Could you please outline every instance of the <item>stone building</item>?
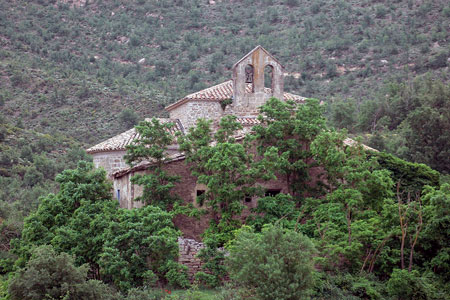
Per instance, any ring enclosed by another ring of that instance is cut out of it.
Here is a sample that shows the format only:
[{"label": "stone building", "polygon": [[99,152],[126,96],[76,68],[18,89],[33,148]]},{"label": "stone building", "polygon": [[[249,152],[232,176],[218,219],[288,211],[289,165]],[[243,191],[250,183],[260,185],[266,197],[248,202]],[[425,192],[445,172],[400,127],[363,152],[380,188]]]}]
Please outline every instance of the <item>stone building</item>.
[{"label": "stone building", "polygon": [[[175,124],[172,134],[179,132],[183,134],[190,128],[194,126],[199,118],[217,120],[226,115],[235,115],[244,128],[244,132],[250,130],[257,122],[258,108],[262,105],[271,97],[303,103],[304,98],[284,91],[284,68],[278,61],[261,46],[258,46],[232,66],[232,79],[222,83],[189,95],[166,107],[170,118],[159,118],[161,122],[171,122]],[[133,200],[142,193],[141,187],[131,184],[130,179],[134,174],[145,171],[145,165],[129,168],[123,158],[126,151],[126,146],[139,137],[134,128],[95,145],[86,151],[93,156],[93,160],[96,167],[103,167],[114,183],[114,196],[119,202],[121,207],[127,208],[140,207],[141,204]],[[183,173],[183,191],[182,198],[188,202],[194,202],[199,187],[186,168],[183,161],[183,156],[178,149],[178,145],[170,145],[168,151],[173,159],[167,164],[167,168],[178,174]],[[284,190],[283,184],[279,183],[278,190]]]},{"label": "stone building", "polygon": [[[166,107],[170,118],[159,118],[161,123],[170,122],[175,124],[170,133],[174,135],[178,133],[185,134],[189,128],[195,126],[197,120],[201,118],[217,121],[225,115],[235,115],[238,122],[242,123],[244,133],[249,131],[253,126],[259,123],[257,119],[258,109],[271,97],[303,103],[305,98],[284,91],[284,67],[261,46],[258,46],[232,66],[232,79],[189,95]],[[136,174],[145,173],[150,163],[142,163],[131,168],[125,163],[124,158],[126,147],[139,137],[134,128],[95,145],[86,151],[93,156],[93,160],[96,167],[103,167],[107,172],[109,178],[113,181],[114,197],[119,201],[120,207],[129,209],[141,207],[142,203],[133,200],[142,194],[142,187],[132,184],[130,179]],[[200,220],[192,219],[185,216],[179,216],[175,218],[174,223],[183,233],[183,238],[179,240],[180,250],[180,262],[187,264],[192,275],[199,266],[199,260],[195,258],[195,253],[203,246],[198,243],[201,234],[207,227],[211,216],[205,215]],[[184,160],[184,155],[179,150],[179,146],[175,144],[168,147],[168,153],[170,157],[165,168],[168,173],[178,175],[183,179],[174,187],[173,192],[180,196],[184,202],[196,204],[196,197],[205,191],[205,186],[197,183],[196,179],[191,173]],[[288,187],[286,182],[280,179],[262,183],[268,194],[287,193]],[[242,199],[249,208],[256,206],[257,199]],[[314,181],[318,180],[318,172],[311,174]],[[350,144],[355,142],[349,139],[345,143]]]},{"label": "stone building", "polygon": [[[257,122],[258,109],[271,97],[303,103],[304,98],[284,91],[284,68],[278,61],[261,46],[258,46],[232,66],[232,79],[189,95],[166,107],[170,118],[159,118],[161,123],[170,122],[176,124],[170,133],[174,135],[178,132],[184,134],[190,128],[194,126],[199,118],[217,120],[226,115],[235,115],[244,128],[244,132],[249,131]],[[133,200],[142,194],[142,187],[132,184],[130,179],[136,174],[146,172],[148,165],[144,163],[130,168],[125,162],[124,157],[127,146],[140,137],[133,128],[96,145],[86,150],[92,155],[95,166],[104,168],[107,172],[108,176],[113,182],[114,196],[119,202],[122,208],[140,208],[143,204]],[[173,191],[187,203],[196,203],[196,196],[206,190],[204,186],[197,183],[196,178],[192,176],[184,161],[184,155],[180,153],[178,144],[169,146],[168,151],[171,159],[167,163],[166,170],[170,173],[179,175],[183,179],[175,187]],[[185,237],[199,240],[200,235],[208,224],[208,215],[199,221],[180,217],[174,221]],[[287,192],[288,187],[285,182],[277,180],[263,183],[270,193]],[[256,207],[256,199],[247,199],[246,205],[250,207]]]}]

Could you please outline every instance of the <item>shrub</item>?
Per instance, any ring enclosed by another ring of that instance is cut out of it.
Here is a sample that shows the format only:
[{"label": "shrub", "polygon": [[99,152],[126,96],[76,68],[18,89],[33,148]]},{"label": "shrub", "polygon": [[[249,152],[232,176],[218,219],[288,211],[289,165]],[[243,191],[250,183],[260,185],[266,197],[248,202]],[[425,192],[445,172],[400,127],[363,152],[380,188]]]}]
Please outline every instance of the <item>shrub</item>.
[{"label": "shrub", "polygon": [[145,289],[141,289],[133,288],[128,291],[128,294],[125,300],[160,300],[165,299],[165,296],[167,296],[167,293],[161,290]]},{"label": "shrub", "polygon": [[127,108],[122,111],[119,116],[120,121],[126,126],[128,127],[132,127],[138,123],[139,119],[139,117],[136,112],[131,109],[129,109]]},{"label": "shrub", "polygon": [[188,269],[188,267],[184,265],[178,263],[174,261],[169,261],[167,264],[167,272],[165,275],[165,277],[168,281],[171,286],[176,287],[186,288],[190,286],[190,284],[187,273]]},{"label": "shrub", "polygon": [[25,268],[19,270],[10,282],[9,291],[12,300],[57,299],[73,300],[80,299],[87,300],[118,299],[107,285],[95,280],[87,280],[88,265],[84,265],[80,267],[75,267],[73,257],[65,253],[57,254],[51,246],[46,245],[36,248],[33,252],[32,257]]},{"label": "shrub", "polygon": [[200,250],[198,257],[203,261],[202,271],[196,273],[195,276],[196,281],[197,281],[208,287],[216,287],[220,285],[227,274],[223,263],[224,261],[224,252],[218,249],[220,242],[220,234],[210,234],[205,237],[204,240],[206,247]]},{"label": "shrub", "polygon": [[172,220],[173,215],[156,207],[148,205],[142,208],[130,210],[126,209],[119,209],[103,235],[105,242],[101,256],[100,264],[103,274],[111,278],[115,285],[122,291],[126,291],[131,288],[146,285],[154,285],[156,281],[164,279],[171,262],[176,260],[178,253],[178,245],[177,240],[179,233],[174,227]]},{"label": "shrub", "polygon": [[418,271],[413,270],[411,273],[406,270],[394,269],[391,275],[391,277],[387,283],[387,288],[388,292],[391,296],[395,296],[399,300],[415,299],[417,300],[424,299],[428,299],[426,290],[424,285],[419,275]]},{"label": "shrub", "polygon": [[254,290],[256,295],[263,300],[270,300],[274,299],[283,300],[288,300],[303,299],[308,293],[313,283],[313,272],[312,255],[315,250],[311,241],[306,237],[299,233],[289,230],[285,230],[278,226],[271,225],[264,228],[262,233],[256,233],[251,230],[241,230],[236,239],[230,247],[230,255],[225,259],[230,273],[230,278]]}]

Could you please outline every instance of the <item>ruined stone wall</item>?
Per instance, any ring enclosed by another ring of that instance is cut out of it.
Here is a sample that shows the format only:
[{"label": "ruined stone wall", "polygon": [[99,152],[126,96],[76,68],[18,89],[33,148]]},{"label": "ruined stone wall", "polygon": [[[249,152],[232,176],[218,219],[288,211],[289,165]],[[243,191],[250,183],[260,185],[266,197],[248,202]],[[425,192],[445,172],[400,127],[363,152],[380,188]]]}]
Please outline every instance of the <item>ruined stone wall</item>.
[{"label": "ruined stone wall", "polygon": [[219,102],[215,101],[200,100],[199,101],[192,100],[175,108],[170,111],[170,118],[175,119],[180,119],[186,131],[190,128],[195,126],[197,119],[201,118],[208,119],[216,120],[221,118],[223,114],[223,110]]},{"label": "ruined stone wall", "polygon": [[108,152],[100,152],[92,154],[94,164],[97,169],[101,167],[105,169],[107,173],[108,178],[111,178],[112,173],[113,173],[128,166],[123,158],[126,152],[124,151],[110,151]]},{"label": "ruined stone wall", "polygon": [[179,255],[178,262],[188,267],[188,275],[190,280],[192,281],[194,277],[195,273],[201,270],[202,264],[201,260],[196,257],[201,249],[205,248],[205,245],[203,243],[195,241],[194,239],[189,239],[180,237],[178,239],[179,251]]}]

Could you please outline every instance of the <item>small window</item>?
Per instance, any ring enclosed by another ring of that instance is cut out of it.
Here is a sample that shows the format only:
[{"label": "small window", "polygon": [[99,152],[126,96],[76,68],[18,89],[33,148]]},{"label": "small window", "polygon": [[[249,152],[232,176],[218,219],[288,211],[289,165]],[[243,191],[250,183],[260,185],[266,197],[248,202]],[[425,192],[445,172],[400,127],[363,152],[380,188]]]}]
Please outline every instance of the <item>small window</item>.
[{"label": "small window", "polygon": [[252,201],[252,197],[248,195],[247,194],[244,198],[245,203],[250,203]]},{"label": "small window", "polygon": [[274,197],[279,194],[280,194],[281,190],[282,189],[268,189],[267,191],[266,189],[265,196],[268,197]]},{"label": "small window", "polygon": [[117,193],[117,198],[120,203],[120,191],[118,188]]},{"label": "small window", "polygon": [[198,206],[203,206],[205,198],[205,190],[197,190],[196,193],[196,202],[200,205]]}]

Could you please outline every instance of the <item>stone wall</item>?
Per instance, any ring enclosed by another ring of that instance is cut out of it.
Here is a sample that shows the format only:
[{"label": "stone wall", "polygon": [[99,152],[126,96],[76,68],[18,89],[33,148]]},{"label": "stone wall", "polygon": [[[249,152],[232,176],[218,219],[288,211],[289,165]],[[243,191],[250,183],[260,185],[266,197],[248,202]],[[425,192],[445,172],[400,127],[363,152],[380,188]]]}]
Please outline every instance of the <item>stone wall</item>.
[{"label": "stone wall", "polygon": [[195,273],[201,270],[202,264],[201,260],[196,257],[198,253],[201,249],[205,248],[205,245],[192,239],[182,238],[178,238],[179,251],[179,255],[178,262],[188,267],[188,271],[189,279],[192,281],[194,278]]},{"label": "stone wall", "polygon": [[142,195],[142,187],[131,183],[131,177],[136,174],[134,171],[133,173],[129,173],[119,178],[115,178],[113,182],[113,197],[118,200],[120,207],[130,209],[135,208],[139,208],[143,206],[143,203],[139,201],[134,201],[135,197]]},{"label": "stone wall", "polygon": [[192,100],[177,107],[170,111],[170,118],[175,119],[179,119],[183,125],[186,131],[190,128],[195,126],[197,119],[202,118],[207,119],[216,120],[220,119],[223,115],[223,110],[219,102],[215,101],[200,100],[199,101]]},{"label": "stone wall", "polygon": [[100,152],[92,154],[94,164],[97,169],[101,167],[105,169],[107,173],[108,178],[111,178],[111,174],[128,166],[123,158],[126,152],[124,151],[110,151],[108,152]]}]

